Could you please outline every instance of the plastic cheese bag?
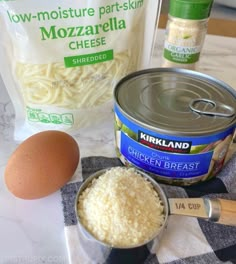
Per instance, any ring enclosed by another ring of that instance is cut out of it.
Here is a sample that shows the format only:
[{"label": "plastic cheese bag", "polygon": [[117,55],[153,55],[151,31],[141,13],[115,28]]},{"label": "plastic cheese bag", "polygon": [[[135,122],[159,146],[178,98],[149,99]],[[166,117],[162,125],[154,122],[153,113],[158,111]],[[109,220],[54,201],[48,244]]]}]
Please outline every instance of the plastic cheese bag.
[{"label": "plastic cheese bag", "polygon": [[88,0],[84,1],[70,0],[56,0],[52,1],[44,0],[37,1],[31,0],[2,0],[0,4],[0,54],[1,60],[0,67],[1,75],[15,108],[15,140],[21,140],[37,132],[50,129],[55,129],[65,131],[74,135],[80,128],[89,126],[105,118],[112,106],[113,87],[124,76],[131,72],[148,67],[151,56],[157,22],[159,16],[161,1],[155,0],[125,0],[121,1],[101,0]]}]

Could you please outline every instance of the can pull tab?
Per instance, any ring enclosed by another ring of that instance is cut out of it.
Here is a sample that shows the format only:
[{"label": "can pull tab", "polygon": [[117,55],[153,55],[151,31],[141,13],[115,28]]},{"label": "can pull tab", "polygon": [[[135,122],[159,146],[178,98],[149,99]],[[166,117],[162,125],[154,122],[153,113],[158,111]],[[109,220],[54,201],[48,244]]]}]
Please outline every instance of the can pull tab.
[{"label": "can pull tab", "polygon": [[223,117],[231,117],[235,115],[235,110],[234,108],[230,106],[217,101],[209,100],[211,99],[201,98],[197,98],[199,99],[194,99],[190,102],[189,106],[191,109],[191,110],[200,114],[211,115]]}]

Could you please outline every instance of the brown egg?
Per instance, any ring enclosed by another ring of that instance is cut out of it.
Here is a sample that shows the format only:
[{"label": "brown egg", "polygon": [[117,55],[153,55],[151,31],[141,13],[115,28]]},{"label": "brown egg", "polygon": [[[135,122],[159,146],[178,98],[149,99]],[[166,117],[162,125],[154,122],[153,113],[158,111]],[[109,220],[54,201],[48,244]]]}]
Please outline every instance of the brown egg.
[{"label": "brown egg", "polygon": [[38,133],[30,137],[20,144],[10,157],[6,166],[5,173],[5,181],[9,191],[17,197],[24,199],[35,199],[44,197],[56,191],[68,182],[73,175],[78,165],[80,154],[78,145],[74,138],[63,132],[51,130]]}]

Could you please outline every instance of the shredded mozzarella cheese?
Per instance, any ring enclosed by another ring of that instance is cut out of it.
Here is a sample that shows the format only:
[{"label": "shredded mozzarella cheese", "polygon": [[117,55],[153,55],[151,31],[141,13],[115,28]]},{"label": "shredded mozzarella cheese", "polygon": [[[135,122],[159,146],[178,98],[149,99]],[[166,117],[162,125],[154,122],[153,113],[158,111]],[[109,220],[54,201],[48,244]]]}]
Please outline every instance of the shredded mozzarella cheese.
[{"label": "shredded mozzarella cheese", "polygon": [[110,100],[111,100],[114,86],[123,76],[137,69],[137,57],[131,57],[131,53],[127,50],[127,51],[116,54],[114,60],[96,64],[70,68],[65,68],[64,63],[62,62],[47,64],[33,64],[16,62],[16,76],[21,85],[21,90],[26,104],[30,103],[43,105],[51,105],[70,109],[89,108],[103,104]]}]

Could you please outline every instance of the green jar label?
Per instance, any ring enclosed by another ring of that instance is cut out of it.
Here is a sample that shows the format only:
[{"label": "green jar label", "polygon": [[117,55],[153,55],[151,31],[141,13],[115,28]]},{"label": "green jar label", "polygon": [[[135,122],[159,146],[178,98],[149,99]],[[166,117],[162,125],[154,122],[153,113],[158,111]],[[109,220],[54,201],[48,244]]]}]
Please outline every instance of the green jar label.
[{"label": "green jar label", "polygon": [[165,42],[164,54],[164,58],[168,60],[173,62],[185,64],[189,64],[197,62],[199,60],[200,52],[200,46],[196,46],[188,47],[174,45],[167,42]]}]

